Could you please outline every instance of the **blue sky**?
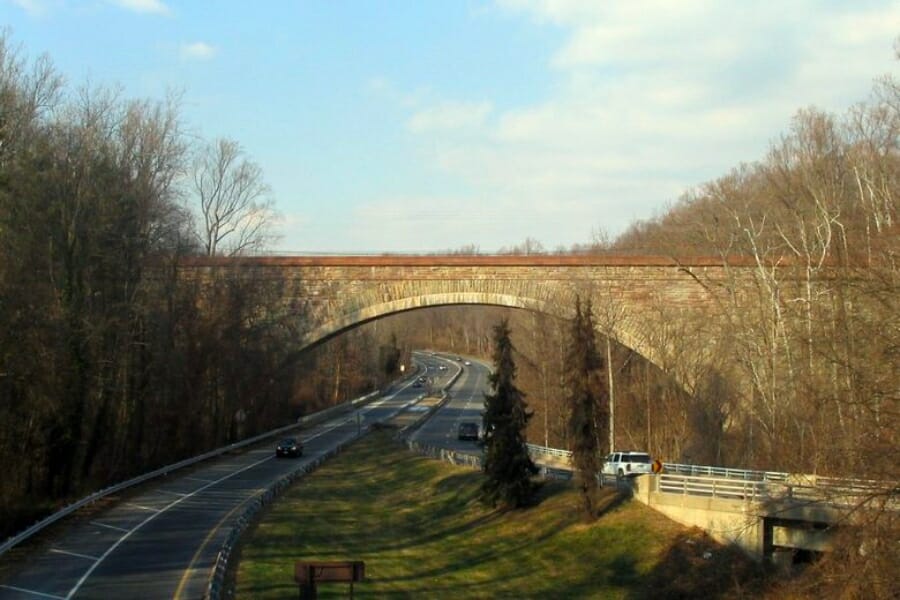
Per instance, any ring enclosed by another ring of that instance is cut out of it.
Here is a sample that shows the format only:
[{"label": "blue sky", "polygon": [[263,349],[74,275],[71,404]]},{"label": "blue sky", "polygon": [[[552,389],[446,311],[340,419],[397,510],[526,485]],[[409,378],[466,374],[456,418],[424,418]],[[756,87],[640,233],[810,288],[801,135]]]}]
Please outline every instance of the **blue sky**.
[{"label": "blue sky", "polygon": [[262,168],[281,216],[279,252],[437,251],[472,244],[487,252],[535,238],[549,249],[590,241],[595,230],[617,235],[634,220],[658,214],[688,188],[722,175],[740,163],[762,159],[770,143],[788,129],[793,113],[810,105],[838,114],[867,98],[876,77],[899,72],[892,45],[900,32],[900,3],[894,1],[814,2],[537,0],[214,2],[162,0],[0,0],[0,22],[30,58],[46,52],[70,83],[120,84],[128,97],[162,98],[168,89],[182,90],[185,122],[200,138],[235,138]]}]

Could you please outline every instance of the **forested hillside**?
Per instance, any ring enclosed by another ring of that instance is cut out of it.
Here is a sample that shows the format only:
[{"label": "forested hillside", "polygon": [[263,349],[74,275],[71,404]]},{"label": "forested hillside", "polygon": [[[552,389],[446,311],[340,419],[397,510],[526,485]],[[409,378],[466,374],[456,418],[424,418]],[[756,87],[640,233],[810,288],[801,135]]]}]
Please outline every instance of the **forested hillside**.
[{"label": "forested hillside", "polygon": [[[686,193],[670,210],[649,221],[636,223],[615,241],[584,246],[582,252],[653,254],[681,258],[713,256],[751,266],[734,272],[725,283],[697,279],[721,297],[720,315],[693,322],[673,313],[670,325],[647,340],[663,360],[654,366],[612,340],[610,344],[617,446],[646,449],[665,459],[826,474],[895,479],[899,473],[891,457],[898,445],[900,393],[900,272],[900,214],[900,84],[889,77],[876,82],[871,97],[839,118],[810,108],[801,110],[760,162],[737,166],[732,172]],[[537,417],[530,424],[532,440],[566,446],[560,377],[566,345],[566,326],[542,315],[511,315],[514,342],[522,356],[519,370]],[[469,318],[465,309],[443,309],[414,328],[419,342],[487,356],[485,321],[498,320],[506,311],[486,309]],[[669,376],[689,371],[690,389],[683,389]],[[530,239],[518,251],[543,253],[540,244]],[[691,360],[700,348],[709,359],[701,364]],[[664,315],[672,308],[661,305],[656,308]],[[595,299],[597,313],[607,308]]]},{"label": "forested hillside", "polygon": [[[891,575],[900,525],[895,509],[900,471],[895,458],[900,442],[900,168],[900,83],[887,77],[876,84],[871,97],[840,118],[812,109],[799,110],[788,130],[759,162],[737,166],[731,173],[686,193],[671,209],[653,220],[637,223],[616,240],[579,249],[603,253],[637,253],[675,257],[718,256],[724,264],[750,265],[751,272],[734,269],[725,282],[708,280],[698,271],[696,280],[721,299],[718,314],[691,321],[660,302],[656,310],[673,318],[648,341],[662,360],[654,365],[610,339],[611,400],[615,403],[615,447],[645,450],[664,460],[763,469],[877,482],[882,491],[853,496],[833,551],[797,579],[780,587],[775,595],[790,597],[896,597],[896,580]],[[512,311],[509,315],[522,389],[535,416],[529,424],[529,441],[568,449],[562,374],[568,325],[546,317]],[[487,357],[487,323],[508,315],[504,309],[440,309],[414,329],[419,342]],[[605,302],[594,300],[600,326],[604,321]],[[676,384],[676,372],[689,373],[687,388]],[[528,253],[543,252],[538,243],[527,241]]]},{"label": "forested hillside", "polygon": [[[48,59],[28,60],[4,37],[0,37],[0,421],[0,461],[5,467],[0,483],[0,539],[58,504],[123,479],[288,422],[302,415],[371,390],[385,381],[382,344],[365,327],[304,355],[300,362],[288,362],[303,324],[299,316],[283,314],[280,282],[252,283],[213,271],[202,283],[178,276],[176,265],[181,256],[254,250],[267,239],[263,223],[270,207],[258,167],[245,159],[234,142],[199,144],[187,133],[175,98],[160,102],[126,99],[111,89],[67,86]],[[251,219],[226,221],[222,203],[231,201]],[[248,184],[235,187],[252,193],[228,197],[212,192],[224,183]]]},{"label": "forested hillside", "polygon": [[668,212],[652,221],[639,223],[617,240],[613,248],[649,248],[671,255],[699,254],[749,257],[757,267],[754,276],[755,298],[734,298],[725,308],[728,322],[716,343],[739,365],[745,400],[730,420],[746,442],[748,456],[764,457],[767,465],[799,464],[809,471],[875,475],[898,474],[892,460],[885,460],[897,446],[900,356],[900,283],[897,264],[900,259],[900,153],[900,85],[888,77],[876,84],[871,98],[840,118],[811,109],[801,110],[764,160],[735,168],[731,173],[689,192]]}]

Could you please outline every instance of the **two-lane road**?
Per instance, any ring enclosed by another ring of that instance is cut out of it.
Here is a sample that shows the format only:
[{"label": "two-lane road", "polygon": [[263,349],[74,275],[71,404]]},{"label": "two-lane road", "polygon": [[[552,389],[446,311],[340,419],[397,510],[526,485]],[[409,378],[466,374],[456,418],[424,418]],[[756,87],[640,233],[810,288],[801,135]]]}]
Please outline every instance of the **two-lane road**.
[{"label": "two-lane road", "polygon": [[411,440],[424,444],[472,454],[481,454],[481,447],[474,441],[462,441],[457,438],[459,424],[463,422],[474,422],[481,426],[485,394],[489,389],[488,377],[490,370],[487,366],[476,361],[468,361],[470,365],[442,355],[430,356],[432,363],[447,366],[447,372],[453,374],[457,368],[463,370],[450,391],[450,400],[442,407],[411,436]]},{"label": "two-lane road", "polygon": [[0,600],[70,599],[77,598],[118,599],[202,598],[216,556],[232,525],[247,503],[284,475],[356,437],[359,426],[386,420],[417,399],[422,392],[409,381],[395,392],[353,413],[344,415],[299,434],[305,446],[304,456],[297,459],[275,459],[274,442],[238,455],[226,455],[203,464],[188,474],[176,474],[161,480],[88,520],[75,521],[24,566],[13,570],[0,585]]},{"label": "two-lane road", "polygon": [[14,566],[0,585],[0,600],[68,599],[77,598],[116,599],[191,599],[203,597],[214,561],[234,522],[250,502],[276,480],[356,437],[360,428],[386,420],[417,401],[426,391],[441,389],[458,370],[462,370],[451,391],[451,399],[413,435],[423,443],[475,454],[482,451],[473,441],[457,441],[458,423],[465,421],[480,423],[489,369],[476,361],[468,365],[444,356],[416,352],[425,383],[405,382],[397,391],[365,407],[299,433],[305,448],[303,457],[295,459],[275,459],[273,441],[236,455],[226,455],[202,464],[186,473],[176,473],[144,487],[141,491],[88,519],[76,519],[23,566]]}]

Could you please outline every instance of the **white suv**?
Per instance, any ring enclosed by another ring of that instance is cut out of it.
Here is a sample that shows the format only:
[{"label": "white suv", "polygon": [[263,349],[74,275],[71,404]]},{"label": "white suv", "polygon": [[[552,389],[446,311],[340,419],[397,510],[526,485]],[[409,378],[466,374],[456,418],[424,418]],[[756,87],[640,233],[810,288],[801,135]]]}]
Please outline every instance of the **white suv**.
[{"label": "white suv", "polygon": [[648,453],[642,452],[622,451],[609,454],[605,459],[602,469],[602,473],[608,475],[614,475],[618,478],[623,478],[627,476],[633,476],[653,472],[653,466],[651,458]]}]

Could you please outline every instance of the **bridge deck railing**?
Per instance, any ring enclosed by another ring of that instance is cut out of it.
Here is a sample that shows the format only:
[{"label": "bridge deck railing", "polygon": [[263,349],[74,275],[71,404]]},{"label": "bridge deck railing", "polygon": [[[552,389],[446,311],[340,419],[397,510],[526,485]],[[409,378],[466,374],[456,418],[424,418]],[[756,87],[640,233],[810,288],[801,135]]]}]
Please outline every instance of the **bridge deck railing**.
[{"label": "bridge deck railing", "polygon": [[667,473],[687,475],[702,475],[706,476],[754,481],[773,482],[785,482],[789,480],[791,475],[787,473],[732,468],[711,466],[695,465],[672,463],[663,463],[663,470]]},{"label": "bridge deck railing", "polygon": [[[791,477],[788,473],[752,470],[712,466],[671,463],[665,462],[663,466],[663,472],[687,475],[699,475],[755,481],[762,481],[785,482]],[[570,451],[532,444],[527,444],[528,450],[532,456],[549,456],[571,461],[572,452]]]},{"label": "bridge deck railing", "polygon": [[673,474],[663,472],[656,477],[655,486],[656,491],[673,494],[710,497],[735,500],[758,501],[769,497],[770,490],[767,482],[723,477],[714,477],[706,475],[685,475]]},{"label": "bridge deck railing", "polygon": [[[895,507],[900,503],[900,482],[794,474],[779,472],[665,462],[661,473],[657,490],[665,492],[738,499],[766,499],[789,498],[802,501],[819,502],[825,501],[835,504],[853,505],[872,498],[886,498],[886,504]],[[531,444],[526,444],[532,458],[549,457],[571,464],[572,451]]]}]

